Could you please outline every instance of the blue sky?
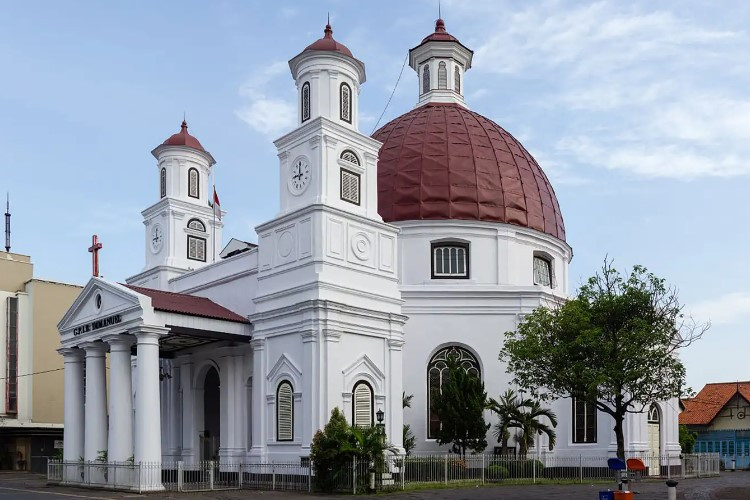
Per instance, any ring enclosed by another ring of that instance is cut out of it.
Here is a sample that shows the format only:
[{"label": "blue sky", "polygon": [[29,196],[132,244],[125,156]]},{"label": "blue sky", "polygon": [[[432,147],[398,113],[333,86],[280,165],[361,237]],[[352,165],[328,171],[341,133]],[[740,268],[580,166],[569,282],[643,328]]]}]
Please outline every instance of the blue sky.
[{"label": "blue sky", "polygon": [[[0,191],[12,193],[13,251],[33,255],[37,277],[84,284],[90,273],[89,237],[96,232],[104,244],[101,265],[104,277],[120,281],[142,269],[145,246],[140,212],[158,199],[158,178],[150,150],[178,129],[185,111],[191,130],[218,161],[217,189],[227,212],[225,237],[255,240],[254,226],[272,217],[278,209],[277,157],[271,141],[294,126],[295,89],[286,62],[322,34],[328,10],[336,37],[366,63],[368,79],[360,98],[361,130],[370,133],[394,86],[407,51],[434,29],[437,1],[181,2],[16,2],[2,0],[0,8]],[[704,340],[683,352],[689,383],[696,390],[709,381],[750,380],[746,360],[750,342],[746,322],[750,317],[748,199],[750,192],[750,75],[749,3],[704,1],[442,1],[447,30],[475,51],[474,64],[464,80],[469,107],[497,121],[525,144],[551,178],[560,202],[575,257],[571,266],[571,291],[609,255],[620,269],[640,262],[678,288],[687,311],[714,324]],[[382,123],[411,109],[417,101],[416,75],[407,67]]]}]

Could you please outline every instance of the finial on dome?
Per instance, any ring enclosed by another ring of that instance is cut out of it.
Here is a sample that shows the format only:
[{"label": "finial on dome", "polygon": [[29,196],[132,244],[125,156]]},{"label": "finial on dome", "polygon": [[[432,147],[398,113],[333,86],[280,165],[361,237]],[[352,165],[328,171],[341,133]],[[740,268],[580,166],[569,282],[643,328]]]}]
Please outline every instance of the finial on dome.
[{"label": "finial on dome", "polygon": [[188,126],[186,120],[184,116],[181,125],[181,133],[187,133]]},{"label": "finial on dome", "polygon": [[332,34],[333,32],[330,23],[330,13],[328,13],[327,18],[327,23],[324,32],[324,38],[332,38]]},{"label": "finial on dome", "polygon": [[440,18],[439,17],[436,21],[435,28],[435,33],[442,33],[446,32],[445,25],[444,21]]}]

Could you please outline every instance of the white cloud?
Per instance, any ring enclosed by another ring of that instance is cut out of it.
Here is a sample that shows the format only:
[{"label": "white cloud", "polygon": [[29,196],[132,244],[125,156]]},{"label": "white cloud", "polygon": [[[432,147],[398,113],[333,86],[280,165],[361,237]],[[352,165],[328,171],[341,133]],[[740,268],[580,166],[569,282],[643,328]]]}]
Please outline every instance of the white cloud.
[{"label": "white cloud", "polygon": [[[296,123],[297,115],[294,93],[294,86],[288,82],[282,83],[281,78],[288,70],[288,64],[282,60],[266,66],[262,72],[255,74],[246,81],[239,90],[239,94],[244,103],[241,107],[235,110],[235,115],[260,133],[273,138],[292,129]],[[282,92],[285,88],[289,92]]]},{"label": "white cloud", "polygon": [[704,322],[710,320],[713,325],[720,325],[733,324],[750,317],[750,292],[732,292],[714,299],[710,299],[694,304],[691,308],[691,315],[698,321]]}]

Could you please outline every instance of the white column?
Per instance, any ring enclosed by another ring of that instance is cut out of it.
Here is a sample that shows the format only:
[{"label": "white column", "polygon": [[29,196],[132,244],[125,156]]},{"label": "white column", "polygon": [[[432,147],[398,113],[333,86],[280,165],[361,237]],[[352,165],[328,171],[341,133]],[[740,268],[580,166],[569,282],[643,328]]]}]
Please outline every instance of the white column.
[{"label": "white column", "polygon": [[267,424],[266,405],[266,364],[265,339],[255,339],[250,342],[253,350],[253,370],[252,409],[254,424],[252,428],[252,441],[251,456],[254,461],[265,461],[267,452],[266,443],[266,428]]},{"label": "white column", "polygon": [[137,350],[135,428],[135,462],[161,462],[161,426],[159,364],[159,338],[169,330],[161,328],[149,327],[141,327],[131,331],[137,339]]},{"label": "white column", "polygon": [[64,443],[63,460],[68,461],[77,461],[84,455],[84,409],[83,350],[76,348],[62,348],[57,351],[64,357]]},{"label": "white column", "polygon": [[133,416],[132,393],[131,348],[136,339],[129,335],[112,335],[104,338],[110,347],[109,405],[108,460],[121,462],[126,461],[133,456]]},{"label": "white column", "polygon": [[236,460],[241,461],[246,449],[246,424],[244,418],[244,411],[246,407],[246,392],[243,361],[244,361],[244,353],[239,352],[239,348],[235,351],[234,362],[235,366],[234,373],[234,381],[235,390],[233,397],[235,401],[234,410],[234,427],[232,432],[233,438],[234,455]]},{"label": "white column", "polygon": [[97,459],[101,453],[107,451],[107,437],[106,378],[105,359],[107,344],[100,342],[91,342],[82,345],[86,353],[85,433],[84,444],[84,460],[93,461]]},{"label": "white column", "polygon": [[405,340],[399,339],[388,339],[389,367],[389,371],[386,377],[386,389],[387,393],[385,402],[386,408],[383,409],[386,415],[385,422],[388,440],[396,448],[398,454],[403,454],[403,409],[402,405],[403,385],[403,373],[402,348]]},{"label": "white column", "polygon": [[195,404],[194,388],[192,379],[193,375],[193,363],[192,358],[182,359],[181,358],[180,371],[180,383],[182,399],[182,460],[189,464],[196,462],[196,453],[197,447],[196,442],[198,434],[195,428],[194,420]]}]

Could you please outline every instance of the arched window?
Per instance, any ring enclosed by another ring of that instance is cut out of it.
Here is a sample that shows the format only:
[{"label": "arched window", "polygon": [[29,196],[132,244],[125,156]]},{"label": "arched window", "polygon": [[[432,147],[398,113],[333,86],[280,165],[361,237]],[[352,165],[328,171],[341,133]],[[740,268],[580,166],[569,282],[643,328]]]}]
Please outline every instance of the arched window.
[{"label": "arched window", "polygon": [[191,219],[188,223],[187,227],[194,230],[204,232],[206,231],[205,225],[199,220],[197,219]]},{"label": "arched window", "polygon": [[351,90],[350,86],[346,82],[342,82],[340,86],[340,119],[349,123],[351,123],[352,119],[352,107]]},{"label": "arched window", "polygon": [[199,198],[199,174],[198,170],[194,168],[190,168],[188,172],[188,196],[195,198]]},{"label": "arched window", "polygon": [[572,403],[573,437],[573,443],[595,443],[597,439],[597,413],[595,404],[577,398],[573,398]]},{"label": "arched window", "polygon": [[469,247],[468,243],[456,242],[432,242],[432,279],[465,279],[469,278]]},{"label": "arched window", "polygon": [[366,381],[361,381],[355,384],[353,391],[352,410],[352,417],[353,425],[359,427],[371,427],[373,424],[373,407],[374,409],[373,392],[371,387]]},{"label": "arched window", "polygon": [[305,82],[302,87],[301,96],[301,119],[303,123],[310,118],[311,111],[310,108],[310,82]]},{"label": "arched window", "polygon": [[430,74],[429,65],[427,64],[423,67],[422,86],[422,94],[424,94],[430,91]]},{"label": "arched window", "polygon": [[459,67],[456,65],[454,69],[454,88],[455,92],[460,93],[461,91],[461,76]]},{"label": "arched window", "polygon": [[533,259],[533,280],[535,285],[551,287],[553,286],[553,281],[552,264],[550,259],[546,257],[538,255],[535,255]]},{"label": "arched window", "polygon": [[289,381],[283,381],[278,385],[276,397],[276,441],[293,441],[294,435],[294,419],[293,396],[293,390]]},{"label": "arched window", "polygon": [[433,407],[433,399],[436,394],[440,394],[442,387],[448,373],[448,360],[456,360],[467,373],[475,376],[481,378],[479,363],[474,355],[464,348],[457,346],[448,346],[438,351],[431,359],[427,368],[428,396],[428,438],[434,438],[440,429],[441,423]]},{"label": "arched window", "polygon": [[349,150],[345,150],[340,154],[340,159],[358,166],[360,165],[360,162],[357,156],[353,151]]},{"label": "arched window", "polygon": [[163,199],[166,195],[166,169],[162,168],[160,172],[160,194]]},{"label": "arched window", "polygon": [[648,423],[656,423],[656,424],[660,423],[660,414],[658,406],[656,404],[652,404],[649,409],[648,414]]},{"label": "arched window", "polygon": [[447,71],[446,64],[444,61],[440,61],[438,69],[438,89],[447,89]]}]

